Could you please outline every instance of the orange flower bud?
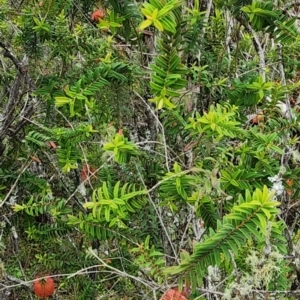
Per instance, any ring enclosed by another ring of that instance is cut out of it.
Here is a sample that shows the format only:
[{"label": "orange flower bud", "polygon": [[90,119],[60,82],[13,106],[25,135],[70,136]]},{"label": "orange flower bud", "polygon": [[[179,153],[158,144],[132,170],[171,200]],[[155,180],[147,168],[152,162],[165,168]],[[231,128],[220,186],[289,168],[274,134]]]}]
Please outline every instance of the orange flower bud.
[{"label": "orange flower bud", "polygon": [[104,18],[105,14],[104,10],[100,9],[98,9],[92,13],[91,18],[94,22],[99,22],[99,20]]}]

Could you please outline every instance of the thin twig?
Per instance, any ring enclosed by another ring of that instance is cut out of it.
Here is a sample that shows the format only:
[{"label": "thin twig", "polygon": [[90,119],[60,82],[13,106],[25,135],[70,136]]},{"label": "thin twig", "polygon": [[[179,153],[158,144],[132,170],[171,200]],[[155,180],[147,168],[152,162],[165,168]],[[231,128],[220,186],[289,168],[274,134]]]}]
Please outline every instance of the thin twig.
[{"label": "thin twig", "polygon": [[[161,225],[165,233],[170,246],[177,261],[179,263],[178,256],[174,247],[172,241],[170,237],[167,229],[165,225],[161,215],[158,210],[158,209],[155,204],[150,195],[150,191],[153,189],[150,189],[147,194],[148,196],[148,198],[154,209],[156,214],[158,217]],[[146,186],[142,176],[137,167],[137,170],[140,176],[140,180],[141,180],[145,188],[146,188]],[[170,179],[171,177],[167,178]]]},{"label": "thin twig", "polygon": [[159,119],[158,120],[158,116],[154,113],[152,108],[151,108],[147,102],[138,92],[134,91],[134,92],[144,103],[150,112],[154,117],[156,119],[157,123],[161,129],[162,138],[164,143],[165,159],[166,169],[167,167],[168,172],[170,172],[169,163],[168,153],[167,148],[166,138],[165,135],[164,128]]},{"label": "thin twig", "polygon": [[6,196],[0,204],[0,208],[2,207],[9,198],[10,196],[13,192],[19,180],[22,175],[27,169],[30,166],[31,162],[30,160],[23,168],[17,177],[15,181],[11,187],[9,191]]},{"label": "thin twig", "polygon": [[[136,277],[113,267],[109,265],[104,261],[97,255],[91,250],[93,249],[88,249],[88,250],[96,259],[100,261],[102,265],[115,273],[126,278],[130,278],[144,285],[153,290],[159,290],[160,288],[160,286],[154,282],[147,282],[142,279],[138,277]],[[77,273],[73,274],[76,275],[76,274]],[[71,275],[70,277],[72,277]]]}]

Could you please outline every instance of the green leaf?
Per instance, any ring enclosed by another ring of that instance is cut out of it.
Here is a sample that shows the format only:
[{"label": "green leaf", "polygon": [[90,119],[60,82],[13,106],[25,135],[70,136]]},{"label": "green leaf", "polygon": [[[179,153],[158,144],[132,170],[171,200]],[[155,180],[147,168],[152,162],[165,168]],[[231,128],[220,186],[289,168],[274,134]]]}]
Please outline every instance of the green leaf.
[{"label": "green leaf", "polygon": [[257,213],[256,215],[259,220],[260,224],[260,229],[263,234],[266,235],[267,231],[266,232],[267,228],[267,224],[265,215],[260,213]]},{"label": "green leaf", "polygon": [[163,25],[160,21],[156,19],[156,20],[153,21],[153,25],[160,31],[164,31],[164,26]]},{"label": "green leaf", "polygon": [[110,207],[109,206],[105,207],[105,211],[104,209],[105,213],[105,219],[108,223],[110,220]]},{"label": "green leaf", "polygon": [[158,251],[151,251],[151,254],[150,252],[149,257],[160,256],[164,256],[164,253],[162,253]]},{"label": "green leaf", "polygon": [[119,181],[115,184],[113,194],[114,198],[118,198],[119,194],[120,181]]},{"label": "green leaf", "polygon": [[152,25],[153,21],[151,20],[146,20],[142,22],[139,26],[139,30],[143,30]]},{"label": "green leaf", "polygon": [[62,97],[55,97],[55,105],[58,107],[63,106],[70,103],[73,100],[71,99],[70,98],[61,96]]}]

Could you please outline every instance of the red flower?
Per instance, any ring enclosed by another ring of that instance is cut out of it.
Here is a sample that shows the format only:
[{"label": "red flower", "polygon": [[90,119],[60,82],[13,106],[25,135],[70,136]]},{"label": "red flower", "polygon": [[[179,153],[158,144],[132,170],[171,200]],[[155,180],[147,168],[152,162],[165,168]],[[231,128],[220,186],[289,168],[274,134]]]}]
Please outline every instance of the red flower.
[{"label": "red flower", "polygon": [[173,289],[168,290],[162,297],[161,300],[187,300],[187,299],[182,293],[177,290]]},{"label": "red flower", "polygon": [[93,21],[98,22],[99,20],[104,18],[105,12],[101,9],[97,9],[96,11],[92,13],[91,18]]},{"label": "red flower", "polygon": [[53,278],[49,277],[47,278],[45,278],[34,281],[33,285],[33,289],[35,294],[38,298],[45,298],[50,296],[53,295],[55,288],[55,286]]}]

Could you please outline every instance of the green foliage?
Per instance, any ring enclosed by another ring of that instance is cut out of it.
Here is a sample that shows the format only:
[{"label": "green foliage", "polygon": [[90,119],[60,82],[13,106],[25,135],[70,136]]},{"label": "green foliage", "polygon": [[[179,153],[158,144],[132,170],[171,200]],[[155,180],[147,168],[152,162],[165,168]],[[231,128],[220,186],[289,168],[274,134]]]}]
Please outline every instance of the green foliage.
[{"label": "green foliage", "polygon": [[126,184],[120,189],[120,181],[118,181],[114,187],[109,188],[105,181],[101,187],[94,191],[92,197],[93,202],[88,202],[84,204],[84,207],[92,210],[92,216],[100,222],[104,220],[108,223],[110,227],[116,224],[121,227],[126,227],[122,220],[128,219],[128,214],[133,213],[137,210],[142,208],[145,204],[144,199],[135,197],[148,193],[144,190],[136,191],[134,186]]},{"label": "green foliage", "polygon": [[299,34],[299,29],[295,26],[296,18],[293,18],[289,19],[285,16],[282,16],[280,19],[275,21],[273,26],[272,26],[267,30],[270,32],[274,32],[274,36],[276,37],[276,41],[280,43],[284,43],[289,44],[298,40]]},{"label": "green foliage", "polygon": [[160,54],[154,59],[155,63],[150,65],[152,70],[150,86],[155,97],[149,101],[155,103],[157,109],[167,108],[171,109],[175,107],[174,103],[171,102],[171,98],[180,96],[179,90],[182,90],[188,82],[181,76],[186,73],[186,68],[182,65],[178,50],[182,39],[180,21],[172,11],[178,9],[181,5],[183,1],[174,0],[167,2],[167,5],[163,5],[160,1],[150,1],[150,3],[144,3],[145,8],[141,9],[142,13],[148,18],[140,26],[141,30],[153,24],[159,31],[166,31],[162,33],[162,37],[159,42]]},{"label": "green foliage", "polygon": [[102,186],[96,190],[93,191],[92,198],[93,201],[85,203],[84,207],[89,209],[91,212],[84,214],[80,213],[76,216],[69,214],[68,217],[68,225],[77,226],[83,231],[87,233],[92,237],[95,237],[99,239],[104,240],[117,233],[117,228],[124,229],[128,228],[126,224],[132,214],[141,209],[146,203],[144,196],[148,192],[141,189],[140,190],[136,190],[134,185],[125,184],[121,188],[119,180],[113,188],[109,183],[104,182]]},{"label": "green foliage", "polygon": [[245,6],[241,10],[249,15],[249,18],[253,27],[256,31],[260,31],[271,24],[278,18],[279,14],[279,12],[277,12],[273,11],[274,6],[272,2],[267,2],[253,1],[251,5]]},{"label": "green foliage", "polygon": [[182,5],[183,1],[175,0],[171,0],[166,3],[159,0],[150,0],[150,3],[146,2],[142,5],[145,7],[140,10],[147,19],[140,24],[139,29],[142,30],[152,25],[160,31],[168,31],[174,34],[176,33],[176,23],[174,15],[170,13],[173,10]]},{"label": "green foliage", "polygon": [[124,137],[123,133],[117,133],[114,138],[112,142],[107,142],[109,143],[104,144],[103,149],[109,151],[113,151],[114,157],[117,162],[121,164],[128,162],[131,156],[135,156],[139,154],[136,145],[128,141],[128,139]]},{"label": "green foliage", "polygon": [[189,203],[193,203],[194,204],[197,215],[198,216],[202,219],[204,223],[207,228],[212,228],[215,230],[217,226],[217,222],[219,218],[219,214],[217,213],[216,208],[211,197],[208,195],[202,195],[202,194],[198,192],[194,192],[191,197],[188,198]]},{"label": "green foliage", "polygon": [[[174,172],[169,172],[163,177],[163,181],[160,187],[160,191],[164,199],[165,198],[170,198],[178,199],[178,197],[184,200],[186,200],[192,189],[196,184],[197,182],[196,176],[189,175],[188,176],[187,171],[182,171],[181,167],[176,162],[173,167],[174,168]],[[176,206],[172,208],[174,208],[177,210]],[[198,170],[193,170],[196,171]]]},{"label": "green foliage", "polygon": [[240,122],[235,121],[234,117],[237,111],[237,107],[234,106],[227,109],[222,107],[221,105],[217,105],[216,108],[212,106],[210,107],[210,111],[202,116],[198,113],[196,115],[196,120],[192,118],[189,119],[190,123],[186,127],[186,129],[193,129],[195,134],[201,134],[205,133],[207,136],[217,140],[218,141],[225,137],[235,137],[237,133],[242,132],[239,126]]},{"label": "green foliage", "polygon": [[[170,287],[182,289],[188,299],[210,299],[222,295],[222,299],[257,299],[272,298],[296,300],[294,291],[300,288],[294,278],[298,275],[299,229],[298,211],[300,190],[299,113],[299,30],[296,23],[297,8],[282,1],[215,0],[211,8],[210,1],[156,0],[142,1],[117,0],[99,1],[22,1],[17,4],[7,0],[0,0],[0,95],[2,100],[0,106],[0,260],[0,299],[10,294],[25,300],[32,298],[31,290],[23,286],[23,281],[32,279],[39,273],[57,274],[56,297],[63,300],[107,298],[112,299],[159,299]],[[98,8],[103,11],[103,18],[93,21],[91,16]]]},{"label": "green foliage", "polygon": [[187,259],[182,262],[179,266],[167,268],[166,273],[176,274],[186,272],[189,276],[190,280],[194,282],[195,286],[200,283],[204,275],[205,271],[209,265],[221,265],[221,258],[220,254],[222,253],[228,262],[231,260],[230,251],[237,255],[238,250],[247,239],[255,239],[259,241],[264,238],[267,233],[267,222],[272,220],[278,213],[278,209],[274,208],[280,204],[272,199],[273,195],[269,193],[266,186],[261,190],[256,190],[252,195],[247,191],[245,198],[239,197],[237,205],[232,208],[232,212],[226,215],[223,219],[222,223],[218,222],[216,231],[210,229],[208,235],[202,243],[195,244],[194,249],[194,253]]},{"label": "green foliage", "polygon": [[134,248],[131,249],[131,252],[135,254],[136,256],[134,263],[141,268],[146,270],[144,271],[150,274],[148,275],[154,278],[157,282],[162,283],[165,276],[163,275],[162,270],[166,263],[164,257],[163,259],[164,253],[157,251],[153,244],[150,248],[149,241],[150,243],[150,235],[148,235],[143,243]]},{"label": "green foliage", "polygon": [[60,107],[68,105],[69,109],[69,113],[70,117],[74,117],[76,115],[81,116],[83,110],[86,114],[93,111],[93,110],[96,105],[96,101],[94,97],[95,93],[99,91],[111,83],[117,84],[121,82],[128,82],[129,77],[129,66],[125,64],[119,63],[110,63],[112,64],[101,63],[99,67],[98,67],[93,70],[89,70],[86,75],[82,75],[75,85],[71,87],[67,86],[64,89],[65,96],[55,96],[55,106]]},{"label": "green foliage", "polygon": [[47,135],[43,134],[39,132],[33,131],[29,131],[25,138],[25,139],[29,147],[34,147],[34,145],[40,147],[38,148],[46,147],[46,142],[50,140],[52,138]]},{"label": "green foliage", "polygon": [[41,215],[47,212],[50,212],[54,218],[69,211],[68,207],[66,205],[66,201],[63,199],[56,199],[55,201],[50,197],[45,196],[38,199],[34,199],[32,196],[27,203],[22,205],[16,204],[14,206],[14,211],[17,212],[21,211],[25,211],[28,215],[35,216]]},{"label": "green foliage", "polygon": [[[131,1],[127,0],[120,1],[116,0],[108,0],[113,9],[109,14],[109,23],[111,26],[111,21],[115,22],[116,21],[117,26],[118,30],[125,39],[126,41],[131,37],[132,33],[132,26],[136,26],[135,22],[139,22],[141,18],[141,15],[139,10],[136,4]],[[122,26],[118,26],[120,21],[122,22]],[[114,28],[111,28],[112,32],[114,32]]]}]

